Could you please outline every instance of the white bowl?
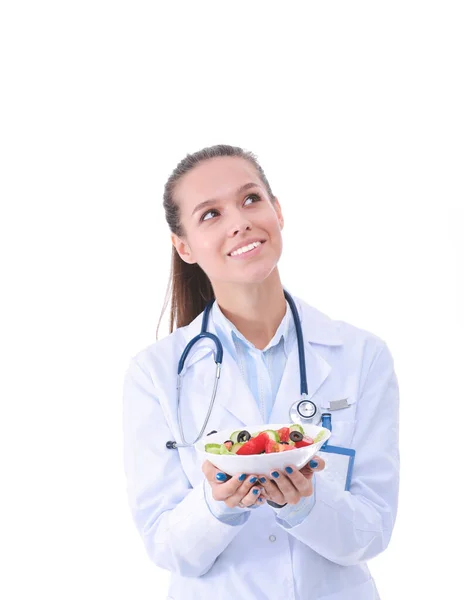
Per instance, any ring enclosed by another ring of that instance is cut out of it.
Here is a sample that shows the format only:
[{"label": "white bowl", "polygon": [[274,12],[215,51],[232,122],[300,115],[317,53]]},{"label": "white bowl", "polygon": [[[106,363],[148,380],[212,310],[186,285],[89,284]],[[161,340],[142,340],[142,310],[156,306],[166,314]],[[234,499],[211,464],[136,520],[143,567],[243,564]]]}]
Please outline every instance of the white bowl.
[{"label": "white bowl", "polygon": [[[320,431],[324,431],[324,436],[319,442],[312,445],[294,449],[289,451],[264,454],[248,455],[225,455],[209,453],[204,450],[205,444],[214,443],[221,444],[228,440],[234,429],[229,428],[202,438],[195,444],[195,449],[203,460],[209,460],[214,466],[230,476],[243,473],[257,475],[265,475],[276,469],[282,470],[289,464],[295,465],[298,470],[305,466],[318,451],[331,434],[328,429],[314,425],[302,425],[306,435],[314,439]],[[283,427],[288,427],[289,423],[281,424],[268,424],[241,428],[252,433],[270,429],[277,430]]]}]

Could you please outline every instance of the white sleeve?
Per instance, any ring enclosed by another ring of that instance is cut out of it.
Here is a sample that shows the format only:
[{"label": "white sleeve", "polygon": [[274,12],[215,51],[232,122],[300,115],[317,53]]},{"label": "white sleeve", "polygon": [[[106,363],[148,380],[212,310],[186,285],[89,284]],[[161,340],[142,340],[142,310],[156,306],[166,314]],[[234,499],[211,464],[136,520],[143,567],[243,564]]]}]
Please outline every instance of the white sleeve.
[{"label": "white sleeve", "polygon": [[307,517],[298,526],[290,527],[276,520],[290,534],[329,560],[344,566],[353,565],[375,557],[386,548],[390,540],[397,512],[400,462],[398,445],[399,423],[399,394],[392,356],[384,343],[374,357],[358,402],[357,419],[352,446],[356,451],[350,491],[344,491],[323,471],[317,473],[317,486],[314,505]]},{"label": "white sleeve", "polygon": [[287,504],[280,508],[271,506],[276,516],[277,522],[285,528],[291,528],[301,523],[310,513],[315,503],[316,475],[318,474],[314,472],[312,481],[313,483],[313,494],[308,497],[302,497],[298,503],[294,505]]},{"label": "white sleeve", "polygon": [[228,507],[224,502],[215,500],[212,494],[212,489],[205,478],[204,483],[204,487],[205,499],[212,514],[218,519],[223,522],[234,526],[238,525],[242,525],[248,520],[250,512],[253,507],[245,508],[236,507],[232,508]]},{"label": "white sleeve", "polygon": [[167,449],[165,445],[167,440],[175,438],[166,421],[160,404],[154,393],[154,386],[149,374],[137,360],[133,359],[127,371],[124,384],[123,405],[124,463],[127,482],[127,491],[132,517],[150,558],[157,566],[182,575],[194,577],[203,575],[210,569],[216,559],[240,531],[243,525],[233,525],[221,521],[212,514],[205,498],[203,481],[193,488],[182,467],[178,451]]}]

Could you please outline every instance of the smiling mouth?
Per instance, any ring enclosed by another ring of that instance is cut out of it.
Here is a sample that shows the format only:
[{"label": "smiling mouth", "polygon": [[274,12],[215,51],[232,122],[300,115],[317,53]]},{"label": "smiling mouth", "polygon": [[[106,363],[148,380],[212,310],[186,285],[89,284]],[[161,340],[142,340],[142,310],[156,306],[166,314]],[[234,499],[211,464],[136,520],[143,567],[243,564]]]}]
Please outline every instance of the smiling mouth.
[{"label": "smiling mouth", "polygon": [[241,255],[251,251],[263,244],[265,243],[265,239],[261,241],[257,241],[252,243],[253,244],[246,245],[228,254],[229,257],[233,257]]}]

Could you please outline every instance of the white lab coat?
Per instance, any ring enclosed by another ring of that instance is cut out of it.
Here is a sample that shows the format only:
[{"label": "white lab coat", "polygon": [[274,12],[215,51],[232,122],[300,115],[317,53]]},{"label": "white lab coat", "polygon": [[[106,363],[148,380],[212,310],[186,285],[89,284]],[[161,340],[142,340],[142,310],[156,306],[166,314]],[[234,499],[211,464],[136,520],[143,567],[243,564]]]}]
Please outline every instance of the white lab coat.
[{"label": "white lab coat", "polygon": [[[180,440],[177,417],[176,382],[178,361],[187,343],[200,332],[202,316],[142,351],[132,360],[126,375],[124,390],[124,422],[125,466],[131,512],[148,554],[154,564],[171,572],[170,600],[374,600],[380,597],[365,562],[385,550],[389,542],[396,517],[399,479],[398,424],[398,387],[391,355],[384,341],[370,333],[340,321],[335,321],[294,297],[301,318],[310,398],[327,411],[331,400],[349,398],[350,407],[332,412],[332,444],[354,448],[356,455],[350,491],[342,491],[325,471],[317,473],[315,503],[309,515],[297,526],[290,528],[267,503],[251,511],[247,522],[239,527],[222,523],[211,514],[204,496],[202,465],[193,448],[167,450],[166,440]],[[225,352],[216,401],[206,431],[226,429],[234,430],[263,423],[259,409],[234,360]],[[181,401],[184,433],[188,442],[195,439],[203,425],[210,401],[215,371],[211,343],[202,341],[195,346],[186,362]],[[289,423],[289,406],[301,396],[296,342],[288,359],[269,423]],[[211,318],[208,330],[215,333]]]}]

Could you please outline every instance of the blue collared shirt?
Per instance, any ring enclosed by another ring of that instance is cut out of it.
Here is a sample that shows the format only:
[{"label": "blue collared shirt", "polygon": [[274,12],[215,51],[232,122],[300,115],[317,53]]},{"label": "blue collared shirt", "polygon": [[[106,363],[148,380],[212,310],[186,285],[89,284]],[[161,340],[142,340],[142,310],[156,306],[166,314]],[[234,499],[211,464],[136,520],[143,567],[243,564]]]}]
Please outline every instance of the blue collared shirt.
[{"label": "blue collared shirt", "polygon": [[[241,334],[238,330],[225,316],[215,301],[211,311],[211,315],[218,337],[225,348],[238,365],[241,373],[258,405],[264,422],[268,422],[283,375],[288,357],[293,346],[297,342],[295,325],[289,304],[286,302],[286,312],[283,319],[271,340],[263,350],[257,348]],[[204,487],[207,502],[212,514],[221,521],[234,525],[244,524],[248,518],[250,509],[229,508],[222,502],[214,500],[210,484]],[[309,498],[304,498],[296,505],[288,505],[280,509],[275,509],[279,519],[283,520],[285,525],[292,527],[301,522],[309,513],[314,503],[314,494]]]}]

